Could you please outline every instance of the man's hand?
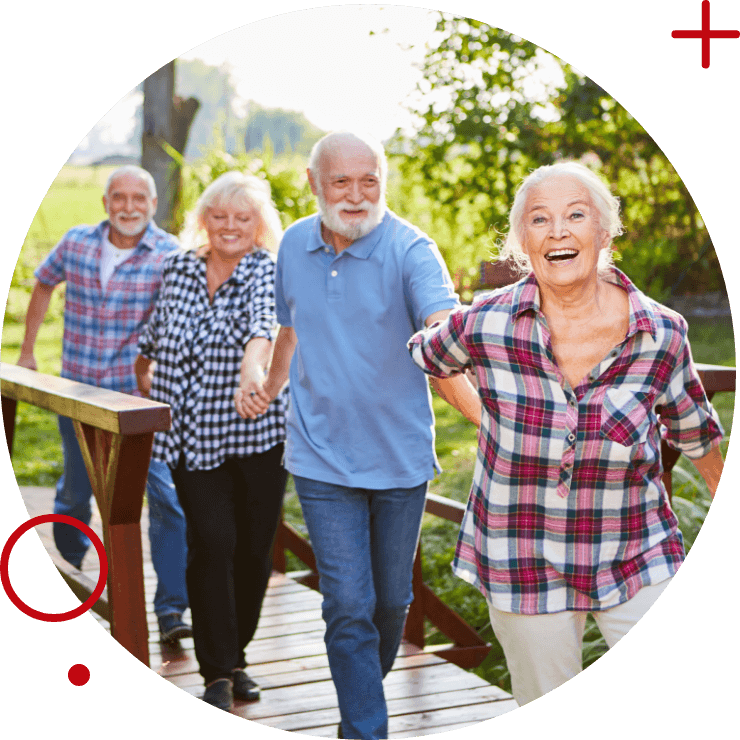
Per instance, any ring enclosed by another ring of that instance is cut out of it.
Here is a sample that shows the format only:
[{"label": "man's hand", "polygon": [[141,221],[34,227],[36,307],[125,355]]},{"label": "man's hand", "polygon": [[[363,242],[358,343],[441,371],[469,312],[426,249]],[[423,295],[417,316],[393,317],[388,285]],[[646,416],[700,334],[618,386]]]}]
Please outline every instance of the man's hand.
[{"label": "man's hand", "polygon": [[16,365],[35,371],[37,370],[37,365],[33,351],[29,352],[24,352],[22,351]]},{"label": "man's hand", "polygon": [[138,389],[144,398],[148,398],[151,392],[153,376],[156,363],[152,360],[141,355],[137,355],[134,364],[134,369]]}]

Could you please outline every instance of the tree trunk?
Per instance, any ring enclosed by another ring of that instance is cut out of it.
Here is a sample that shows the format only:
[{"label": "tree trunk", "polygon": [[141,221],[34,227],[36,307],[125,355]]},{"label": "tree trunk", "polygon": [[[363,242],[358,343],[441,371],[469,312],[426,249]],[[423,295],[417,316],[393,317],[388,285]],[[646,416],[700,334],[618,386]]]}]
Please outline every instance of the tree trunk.
[{"label": "tree trunk", "polygon": [[142,148],[142,167],[151,173],[156,184],[158,199],[155,221],[160,227],[168,231],[176,231],[178,227],[178,210],[181,187],[181,169],[180,158],[167,152],[169,146],[181,155],[185,149],[190,128],[200,104],[194,97],[184,100],[175,97],[175,61],[173,60],[145,79],[144,86]]}]

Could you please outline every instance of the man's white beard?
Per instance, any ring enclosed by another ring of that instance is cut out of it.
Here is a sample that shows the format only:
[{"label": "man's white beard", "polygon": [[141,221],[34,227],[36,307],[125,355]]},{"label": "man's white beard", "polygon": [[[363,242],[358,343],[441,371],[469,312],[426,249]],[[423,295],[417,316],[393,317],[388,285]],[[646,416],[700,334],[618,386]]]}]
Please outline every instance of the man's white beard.
[{"label": "man's white beard", "polygon": [[136,212],[137,219],[122,221],[120,216],[129,216],[133,215],[120,212],[114,216],[109,218],[111,225],[118,231],[125,236],[129,237],[133,237],[143,233],[154,214],[154,209],[149,209],[146,214]]},{"label": "man's white beard", "polygon": [[[370,233],[383,219],[385,208],[382,195],[376,204],[366,199],[358,205],[352,205],[342,202],[329,206],[320,190],[316,193],[323,224],[330,230],[348,239],[355,241]],[[367,215],[362,221],[349,224],[342,220],[340,212],[348,207],[354,210],[367,210]]]}]

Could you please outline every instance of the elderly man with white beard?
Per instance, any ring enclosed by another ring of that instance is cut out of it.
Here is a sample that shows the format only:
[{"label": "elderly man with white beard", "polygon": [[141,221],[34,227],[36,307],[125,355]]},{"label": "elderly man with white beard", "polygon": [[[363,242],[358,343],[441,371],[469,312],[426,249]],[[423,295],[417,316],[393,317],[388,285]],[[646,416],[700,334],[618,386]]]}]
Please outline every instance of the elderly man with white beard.
[{"label": "elderly man with white beard", "polygon": [[[406,342],[415,331],[444,318],[458,303],[448,272],[434,241],[385,207],[387,161],[381,146],[370,138],[346,132],[329,134],[317,143],[310,156],[308,178],[320,212],[287,228],[279,250],[275,291],[279,329],[270,370],[263,380],[244,374],[234,402],[245,419],[260,415],[290,377],[285,466],[292,474],[318,564],[327,650],[341,715],[338,737],[372,739],[388,737],[388,716],[382,681],[391,668],[399,646],[412,593],[411,576],[428,481],[439,468],[434,451],[434,422],[428,383],[407,357]],[[439,393],[477,426],[480,422],[480,400],[466,377],[434,382]]]},{"label": "elderly man with white beard", "polygon": [[[62,377],[119,392],[138,394],[134,365],[138,337],[152,310],[159,291],[165,258],[179,247],[175,238],[157,227],[153,221],[157,200],[154,178],[144,169],[127,164],[111,172],[104,191],[103,203],[108,219],[96,225],[79,225],[68,231],[35,271],[37,280],[27,309],[25,334],[18,364],[36,371],[34,346],[56,286],[65,281],[64,334],[62,345]],[[185,521],[167,464],[152,459],[147,480],[151,557],[158,581],[154,601],[162,641],[172,643],[193,633],[181,617],[188,605],[185,572],[187,554]],[[54,513],[68,515],[88,525],[91,518],[92,489],[71,419],[59,416],[64,468],[56,488]],[[56,522],[53,527],[55,543],[62,557],[78,569],[91,542],[78,528]]]}]

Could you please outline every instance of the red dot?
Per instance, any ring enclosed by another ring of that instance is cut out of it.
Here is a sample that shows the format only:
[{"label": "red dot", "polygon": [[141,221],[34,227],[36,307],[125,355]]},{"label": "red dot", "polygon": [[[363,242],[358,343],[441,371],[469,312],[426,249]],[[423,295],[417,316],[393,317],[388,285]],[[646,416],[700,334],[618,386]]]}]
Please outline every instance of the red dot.
[{"label": "red dot", "polygon": [[81,686],[86,684],[90,678],[90,671],[84,664],[76,664],[71,667],[68,672],[68,678],[71,683],[76,686]]}]

